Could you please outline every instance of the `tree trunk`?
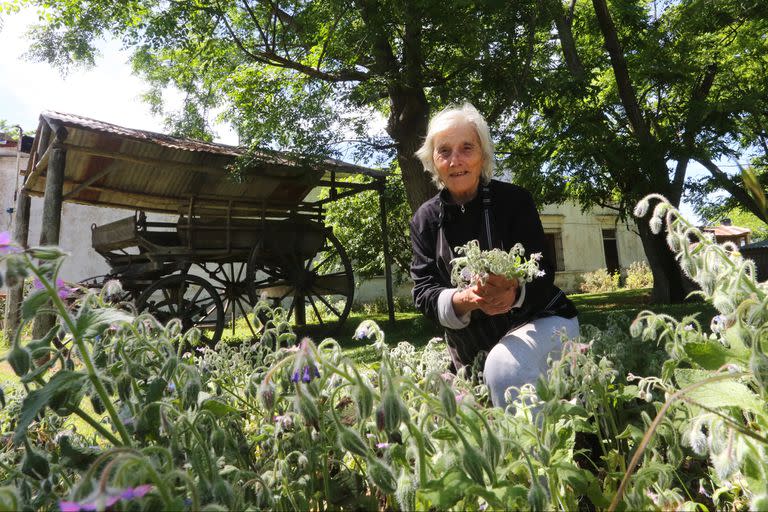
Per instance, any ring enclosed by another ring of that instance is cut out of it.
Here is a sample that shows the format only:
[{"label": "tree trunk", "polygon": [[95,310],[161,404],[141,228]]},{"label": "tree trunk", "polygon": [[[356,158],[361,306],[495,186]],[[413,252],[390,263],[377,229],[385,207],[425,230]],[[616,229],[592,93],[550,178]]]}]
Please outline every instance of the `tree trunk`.
[{"label": "tree trunk", "polygon": [[673,254],[666,243],[664,231],[657,235],[651,232],[647,219],[636,219],[639,234],[653,275],[653,287],[651,297],[652,303],[658,304],[683,302],[687,293],[687,285],[684,281],[680,268]]},{"label": "tree trunk", "polygon": [[424,202],[433,196],[437,190],[429,173],[425,172],[423,166],[415,153],[423,143],[427,130],[429,118],[429,106],[422,88],[406,89],[402,87],[393,87],[390,93],[390,115],[388,120],[387,131],[397,145],[397,157],[400,167],[409,205],[413,213]]}]

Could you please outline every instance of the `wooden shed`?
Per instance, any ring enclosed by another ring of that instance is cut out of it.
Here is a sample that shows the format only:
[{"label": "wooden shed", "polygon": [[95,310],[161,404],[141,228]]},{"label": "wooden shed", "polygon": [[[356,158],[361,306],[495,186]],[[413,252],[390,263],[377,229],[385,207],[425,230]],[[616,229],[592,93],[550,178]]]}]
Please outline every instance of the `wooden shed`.
[{"label": "wooden shed", "polygon": [[[207,205],[218,209],[223,203],[229,211],[241,207],[250,211],[260,208],[292,213],[297,210],[316,212],[321,221],[324,204],[366,190],[379,191],[382,229],[386,234],[386,214],[382,195],[386,173],[334,159],[261,149],[251,149],[207,142],[128,128],[72,114],[47,111],[41,114],[17,203],[14,236],[19,244],[28,245],[29,196],[44,196],[40,244],[59,244],[62,202],[129,209],[179,215]],[[390,319],[394,320],[391,283],[389,249],[384,235],[384,252],[387,277],[387,296],[390,307]],[[359,174],[371,178],[367,183],[350,182],[345,179]],[[20,290],[10,300],[10,310],[17,310],[20,297]],[[324,187],[329,193],[321,197],[315,192]],[[13,328],[13,318],[9,317],[9,327]]]}]

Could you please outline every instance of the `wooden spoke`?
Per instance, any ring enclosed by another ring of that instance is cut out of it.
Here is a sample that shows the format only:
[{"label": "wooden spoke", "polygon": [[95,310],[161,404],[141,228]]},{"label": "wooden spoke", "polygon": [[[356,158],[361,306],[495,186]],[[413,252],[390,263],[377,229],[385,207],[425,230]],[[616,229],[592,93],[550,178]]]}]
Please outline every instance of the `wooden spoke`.
[{"label": "wooden spoke", "polygon": [[162,322],[166,322],[174,318],[180,318],[184,330],[194,327],[213,329],[212,333],[204,333],[207,342],[214,344],[220,339],[224,323],[224,309],[216,289],[213,285],[199,276],[188,274],[174,274],[163,278],[150,285],[137,299],[137,310],[149,312]]},{"label": "wooden spoke", "polygon": [[[290,244],[279,247],[257,247],[252,251],[248,261],[247,276],[252,302],[257,302],[263,293],[271,301],[273,306],[284,306],[288,312],[287,318],[298,326],[311,322],[335,330],[345,321],[350,311],[354,290],[354,284],[351,264],[343,248],[329,229],[319,225],[303,227],[305,231]],[[308,254],[309,250],[317,250],[317,254]]]}]

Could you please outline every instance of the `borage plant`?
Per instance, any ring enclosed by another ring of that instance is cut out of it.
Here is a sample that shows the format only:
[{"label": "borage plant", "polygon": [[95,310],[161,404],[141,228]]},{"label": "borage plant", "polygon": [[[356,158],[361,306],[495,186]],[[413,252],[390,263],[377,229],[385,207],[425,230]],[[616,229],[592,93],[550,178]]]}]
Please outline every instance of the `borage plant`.
[{"label": "borage plant", "polygon": [[481,250],[479,244],[476,240],[471,240],[467,244],[455,248],[456,253],[463,255],[452,259],[451,282],[461,288],[471,285],[484,284],[489,275],[493,274],[502,276],[508,279],[517,279],[527,282],[544,275],[544,271],[540,270],[538,263],[542,257],[541,253],[532,253],[528,259],[524,259],[525,250],[521,244],[515,244],[508,252],[496,248],[485,251]]}]

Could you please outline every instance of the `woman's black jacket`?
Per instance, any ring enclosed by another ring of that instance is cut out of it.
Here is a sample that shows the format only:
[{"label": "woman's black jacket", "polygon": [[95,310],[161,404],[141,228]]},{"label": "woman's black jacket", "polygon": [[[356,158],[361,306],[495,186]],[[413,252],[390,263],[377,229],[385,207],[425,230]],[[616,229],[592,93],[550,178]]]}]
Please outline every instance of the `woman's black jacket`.
[{"label": "woman's black jacket", "polygon": [[[545,274],[526,284],[524,303],[507,314],[490,316],[479,310],[472,311],[469,325],[463,329],[446,329],[446,341],[456,366],[471,364],[480,351],[488,351],[511,329],[541,317],[555,315],[571,318],[577,315],[572,303],[554,284],[554,257],[547,243],[540,219],[531,195],[524,189],[513,184],[492,180],[487,187],[482,187],[475,198],[461,207],[452,202],[446,189],[420,206],[410,222],[410,233],[413,250],[411,273],[414,285],[413,296],[416,307],[429,318],[438,322],[437,303],[440,292],[453,286],[450,281],[450,261],[456,256],[454,249],[471,240],[478,240],[482,249],[497,248],[508,251],[518,242],[525,248],[525,255],[540,252],[543,256],[539,263]],[[484,208],[488,208],[490,232],[485,227]]]}]

